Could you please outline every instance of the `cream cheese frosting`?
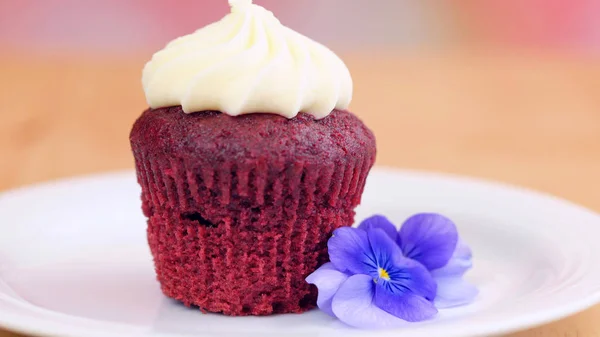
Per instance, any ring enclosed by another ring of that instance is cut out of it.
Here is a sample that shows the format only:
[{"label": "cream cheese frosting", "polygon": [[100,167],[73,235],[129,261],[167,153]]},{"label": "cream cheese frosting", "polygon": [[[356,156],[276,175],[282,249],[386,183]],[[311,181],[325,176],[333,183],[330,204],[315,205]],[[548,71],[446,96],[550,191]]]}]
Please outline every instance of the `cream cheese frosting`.
[{"label": "cream cheese frosting", "polygon": [[311,114],[317,119],[325,118],[333,109],[347,109],[352,97],[352,80],[348,69],[342,60],[331,50],[281,24],[273,13],[247,0],[229,0],[231,12],[219,21],[202,28],[193,33],[173,40],[163,49],[154,54],[151,60],[144,67],[142,81],[147,102],[153,108],[181,105],[185,113],[216,110],[233,116],[250,113],[274,113],[291,119],[300,112]]}]

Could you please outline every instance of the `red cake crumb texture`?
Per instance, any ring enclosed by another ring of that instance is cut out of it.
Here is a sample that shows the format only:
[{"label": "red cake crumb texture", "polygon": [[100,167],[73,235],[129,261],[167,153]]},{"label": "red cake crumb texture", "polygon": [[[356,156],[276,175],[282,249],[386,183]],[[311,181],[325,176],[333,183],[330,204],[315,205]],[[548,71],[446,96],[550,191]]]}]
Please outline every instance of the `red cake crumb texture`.
[{"label": "red cake crumb texture", "polygon": [[327,241],[334,229],[353,224],[354,209],[359,203],[367,175],[375,160],[375,140],[373,135],[359,119],[347,111],[334,111],[321,121],[303,113],[290,120],[274,114],[252,114],[234,117],[216,112],[184,113],[179,106],[145,111],[134,125],[130,138],[142,191],[143,212],[148,218],[148,240],[154,260],[158,280],[165,295],[205,311],[234,315],[267,315],[277,313],[298,313],[313,308],[316,302],[316,288],[306,283],[304,278],[327,260]]}]

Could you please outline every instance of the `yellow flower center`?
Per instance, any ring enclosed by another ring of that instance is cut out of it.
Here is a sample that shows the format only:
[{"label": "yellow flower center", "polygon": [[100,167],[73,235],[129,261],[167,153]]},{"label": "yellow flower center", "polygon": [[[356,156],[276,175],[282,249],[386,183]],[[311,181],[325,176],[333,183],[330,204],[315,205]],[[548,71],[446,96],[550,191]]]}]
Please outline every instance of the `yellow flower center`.
[{"label": "yellow flower center", "polygon": [[378,270],[379,277],[385,280],[390,280],[390,278],[388,272],[384,269],[380,267]]}]

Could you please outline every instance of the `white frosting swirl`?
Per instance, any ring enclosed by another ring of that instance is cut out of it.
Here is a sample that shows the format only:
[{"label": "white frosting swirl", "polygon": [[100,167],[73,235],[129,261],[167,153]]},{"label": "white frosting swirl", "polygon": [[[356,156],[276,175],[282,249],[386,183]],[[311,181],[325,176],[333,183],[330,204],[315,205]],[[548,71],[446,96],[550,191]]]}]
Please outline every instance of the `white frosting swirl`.
[{"label": "white frosting swirl", "polygon": [[318,119],[325,117],[334,109],[347,109],[352,97],[352,81],[349,71],[341,59],[326,47],[282,25],[271,12],[247,0],[230,0],[231,12],[219,21],[202,28],[191,34],[173,40],[162,50],[156,53],[144,68],[142,81],[147,101],[151,108],[181,105],[186,113],[210,110],[217,110],[233,116],[248,113],[275,113],[291,119],[299,112],[309,113]]}]

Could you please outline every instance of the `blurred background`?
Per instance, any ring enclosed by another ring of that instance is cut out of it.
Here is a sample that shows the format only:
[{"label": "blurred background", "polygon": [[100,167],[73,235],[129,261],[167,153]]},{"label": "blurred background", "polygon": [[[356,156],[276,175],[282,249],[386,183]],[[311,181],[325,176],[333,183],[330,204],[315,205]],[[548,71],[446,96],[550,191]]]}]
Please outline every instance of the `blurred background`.
[{"label": "blurred background", "polygon": [[[507,181],[551,192],[600,209],[600,188],[590,188],[590,179],[599,184],[600,160],[600,0],[255,0],[273,11],[285,24],[331,47],[346,60],[354,77],[355,95],[351,108],[375,131],[379,142],[378,164],[473,175]],[[227,0],[0,0],[0,159],[0,189],[63,176],[133,167],[127,138],[131,124],[146,106],[140,82],[142,67],[152,54],[173,38],[191,32],[227,14]]]},{"label": "blurred background", "polygon": [[[556,194],[600,211],[600,0],[254,0],[273,11],[284,24],[333,48],[347,63],[354,77],[355,94],[351,109],[373,129],[378,139],[378,164],[477,176],[521,185]],[[225,16],[229,8],[225,0],[0,0],[0,190],[40,181],[73,175],[134,167],[127,136],[134,120],[146,107],[140,81],[143,64],[168,41]],[[545,336],[549,329],[559,330],[558,335],[592,336],[600,332],[600,327],[586,325],[600,314],[598,307],[571,320],[518,336]]]},{"label": "blurred background", "polygon": [[[408,50],[426,47],[488,46],[543,48],[557,48],[584,51],[600,51],[600,3],[595,0],[451,0],[447,1],[421,0],[255,0],[260,4],[273,11],[283,23],[340,51],[373,48]],[[16,49],[45,52],[84,51],[98,53],[130,53],[138,51],[154,51],[175,37],[192,32],[202,26],[219,19],[228,11],[227,0],[102,0],[1,0],[0,5],[0,36],[3,46]]]},{"label": "blurred background", "polygon": [[[255,0],[273,11],[285,24],[331,47],[345,59],[355,79],[355,96],[351,108],[372,127],[379,139],[379,164],[442,171],[493,178],[549,191],[600,209],[600,188],[587,188],[600,170],[600,0]],[[130,125],[146,106],[140,82],[142,65],[169,41],[222,17],[228,10],[227,0],[0,0],[0,159],[0,189],[63,176],[133,167],[127,138]]]},{"label": "blurred background", "polygon": [[[600,169],[600,0],[301,0],[255,0],[273,11],[285,24],[331,47],[347,61],[355,80],[355,96],[351,108],[376,132],[379,142],[378,164],[459,173],[498,179],[549,191],[600,209],[600,188],[588,188]],[[218,19],[228,12],[227,0],[0,0],[0,119],[0,189],[63,176],[133,167],[127,138],[130,125],[146,106],[140,82],[141,69],[152,54],[171,40]]]}]

